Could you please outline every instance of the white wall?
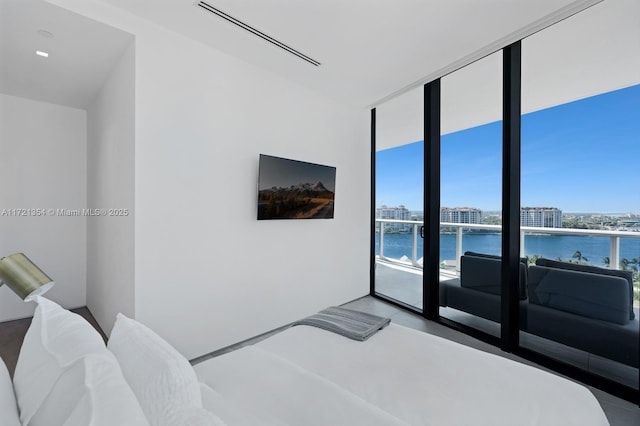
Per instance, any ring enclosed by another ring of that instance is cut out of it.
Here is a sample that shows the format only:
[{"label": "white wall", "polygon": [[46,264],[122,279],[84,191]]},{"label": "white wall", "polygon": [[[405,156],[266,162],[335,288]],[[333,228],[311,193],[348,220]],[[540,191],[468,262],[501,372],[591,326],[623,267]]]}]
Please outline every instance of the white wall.
[{"label": "white wall", "polygon": [[87,200],[89,208],[103,213],[87,218],[87,306],[103,329],[108,332],[112,327],[117,313],[121,312],[130,317],[135,317],[134,302],[134,180],[135,104],[134,100],[135,80],[135,47],[133,41],[115,66],[98,95],[88,109],[88,130],[87,153],[88,159]]},{"label": "white wall", "polygon": [[[348,109],[316,93],[97,1],[51,0],[78,12],[136,35],[135,146],[135,317],[154,329],[188,357],[194,357],[276,327],[325,308],[369,293],[369,165],[368,112]],[[335,220],[256,221],[256,192],[258,157],[260,153],[337,166]]]},{"label": "white wall", "polygon": [[[53,213],[49,209],[83,209],[86,205],[86,112],[81,110],[0,94],[0,257],[22,251],[43,270],[56,281],[56,286],[46,296],[68,308],[75,308],[86,305],[86,218],[81,216],[64,216]],[[0,321],[32,316],[34,303],[24,303],[5,285],[0,290]],[[3,209],[43,209],[47,216],[13,216]]]},{"label": "white wall", "polygon": [[[368,147],[359,115],[306,90],[204,46],[160,29],[137,33],[136,125],[136,317],[161,333],[190,358],[274,328],[330,305],[345,302],[368,292],[368,174],[369,166]],[[260,152],[337,167],[335,220],[257,222],[257,165]]]}]

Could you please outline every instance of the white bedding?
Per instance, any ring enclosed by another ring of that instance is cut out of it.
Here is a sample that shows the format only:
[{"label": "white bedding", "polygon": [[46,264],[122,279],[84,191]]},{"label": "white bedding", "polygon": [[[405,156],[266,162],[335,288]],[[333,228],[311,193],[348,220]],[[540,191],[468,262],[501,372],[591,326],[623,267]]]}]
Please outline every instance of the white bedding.
[{"label": "white bedding", "polygon": [[[287,425],[371,425],[402,425],[406,424],[340,387],[280,357],[258,347],[250,346],[215,359],[213,363],[207,361],[194,367],[199,378],[213,389],[219,396],[215,407],[202,405],[217,415],[230,426],[236,426],[231,422],[220,415],[221,400],[225,400],[252,419],[260,420],[260,424]],[[213,403],[213,397],[203,398],[203,403]]]},{"label": "white bedding", "polygon": [[203,392],[203,406],[218,415],[230,426],[246,424],[333,425],[544,425],[568,425],[595,426],[608,425],[607,419],[594,396],[584,387],[554,375],[504,358],[489,354],[422,332],[392,324],[364,342],[357,342],[321,329],[304,326],[293,327],[254,345],[206,361],[194,367],[199,379],[210,388]]}]

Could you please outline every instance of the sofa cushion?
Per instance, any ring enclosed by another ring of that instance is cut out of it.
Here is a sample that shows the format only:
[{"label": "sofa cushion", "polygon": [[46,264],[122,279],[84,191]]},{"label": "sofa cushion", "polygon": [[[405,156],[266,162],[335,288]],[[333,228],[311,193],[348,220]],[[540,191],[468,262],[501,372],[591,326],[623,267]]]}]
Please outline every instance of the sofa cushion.
[{"label": "sofa cushion", "polygon": [[[461,287],[459,280],[448,280],[440,283],[440,287],[446,294],[446,306],[498,323],[501,323],[501,298],[489,293],[475,290],[471,288],[465,288]],[[520,324],[526,324],[526,308],[528,304],[526,300],[520,302]]]},{"label": "sofa cushion", "polygon": [[599,274],[618,277],[626,279],[628,283],[629,301],[629,319],[634,320],[635,316],[633,308],[633,275],[632,271],[625,271],[598,267],[589,265],[585,265],[567,262],[557,261],[542,258],[538,258],[535,265],[570,270]]},{"label": "sofa cushion", "polygon": [[[494,255],[488,254],[469,251],[465,251],[464,255],[469,256],[480,257],[492,259],[500,260],[502,259],[500,255]],[[527,263],[527,259],[526,257],[522,257],[521,256],[520,261],[526,265]]]},{"label": "sofa cushion", "polygon": [[627,282],[624,278],[541,266],[530,266],[529,271],[529,296],[530,303],[537,304],[587,317],[624,325],[630,321],[628,313],[629,297]]},{"label": "sofa cushion", "polygon": [[527,332],[559,343],[637,368],[639,363],[639,342],[638,335],[639,325],[638,318],[623,325],[594,319],[536,304],[528,303],[526,319],[520,323]]},{"label": "sofa cushion", "polygon": [[[487,293],[497,295],[501,295],[501,257],[492,255],[470,252],[466,252],[461,258],[461,286],[465,288],[470,288]],[[527,297],[527,265],[521,261],[520,266],[519,289],[519,299],[524,301]]]}]

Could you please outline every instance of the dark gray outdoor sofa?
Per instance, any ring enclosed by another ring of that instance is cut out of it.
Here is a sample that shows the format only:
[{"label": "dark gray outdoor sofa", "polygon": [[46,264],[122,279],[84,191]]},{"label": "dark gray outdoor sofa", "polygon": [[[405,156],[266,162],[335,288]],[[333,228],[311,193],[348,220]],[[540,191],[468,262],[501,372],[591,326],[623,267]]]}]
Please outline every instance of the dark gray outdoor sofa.
[{"label": "dark gray outdoor sofa", "polygon": [[[631,272],[607,269],[570,263],[539,259],[535,265],[527,267],[526,262],[521,262],[520,273],[520,307],[521,329],[529,333],[579,349],[637,368],[639,367],[639,343],[640,323],[633,310],[633,285]],[[459,282],[443,282],[441,290],[441,304],[496,322],[500,321],[500,257],[467,252],[461,259],[461,277]]]},{"label": "dark gray outdoor sofa", "polygon": [[[461,258],[461,275],[459,281],[443,282],[440,290],[442,306],[448,306],[496,322],[500,322],[501,310],[500,302],[501,286],[501,264],[500,257],[491,255],[470,252],[466,252]],[[527,299],[527,270],[526,259],[521,259],[520,268],[520,281],[519,296],[521,303]]]}]

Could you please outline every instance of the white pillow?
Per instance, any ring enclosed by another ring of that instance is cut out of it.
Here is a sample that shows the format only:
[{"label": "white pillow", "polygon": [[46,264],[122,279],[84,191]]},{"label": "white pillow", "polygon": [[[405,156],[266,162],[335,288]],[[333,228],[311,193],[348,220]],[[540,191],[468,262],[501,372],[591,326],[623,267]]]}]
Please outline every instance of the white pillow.
[{"label": "white pillow", "polygon": [[170,425],[171,419],[187,407],[201,408],[202,404],[199,384],[194,371],[188,361],[169,344],[147,327],[119,313],[118,315],[107,346],[115,355],[121,367],[124,376],[137,398],[151,426],[161,426]]},{"label": "white pillow", "polygon": [[84,319],[80,316],[65,310],[55,303],[37,295],[34,300],[38,303],[32,322],[26,334],[21,348],[14,375],[14,387],[20,412],[20,418],[23,424],[28,424],[43,402],[64,370],[78,360],[92,353],[106,352],[104,341],[98,332]]},{"label": "white pillow", "polygon": [[13,388],[9,373],[2,359],[0,357],[0,424],[4,426],[19,426],[21,425],[18,412],[17,405]]},{"label": "white pillow", "polygon": [[49,425],[80,426],[138,426],[149,425],[139,405],[135,396],[123,377],[115,356],[105,349],[103,353],[97,354],[90,354],[80,359],[65,370],[30,422],[30,426]]},{"label": "white pillow", "polygon": [[173,412],[167,423],[173,426],[226,426],[226,424],[217,416],[203,408],[195,407],[183,407]]}]

